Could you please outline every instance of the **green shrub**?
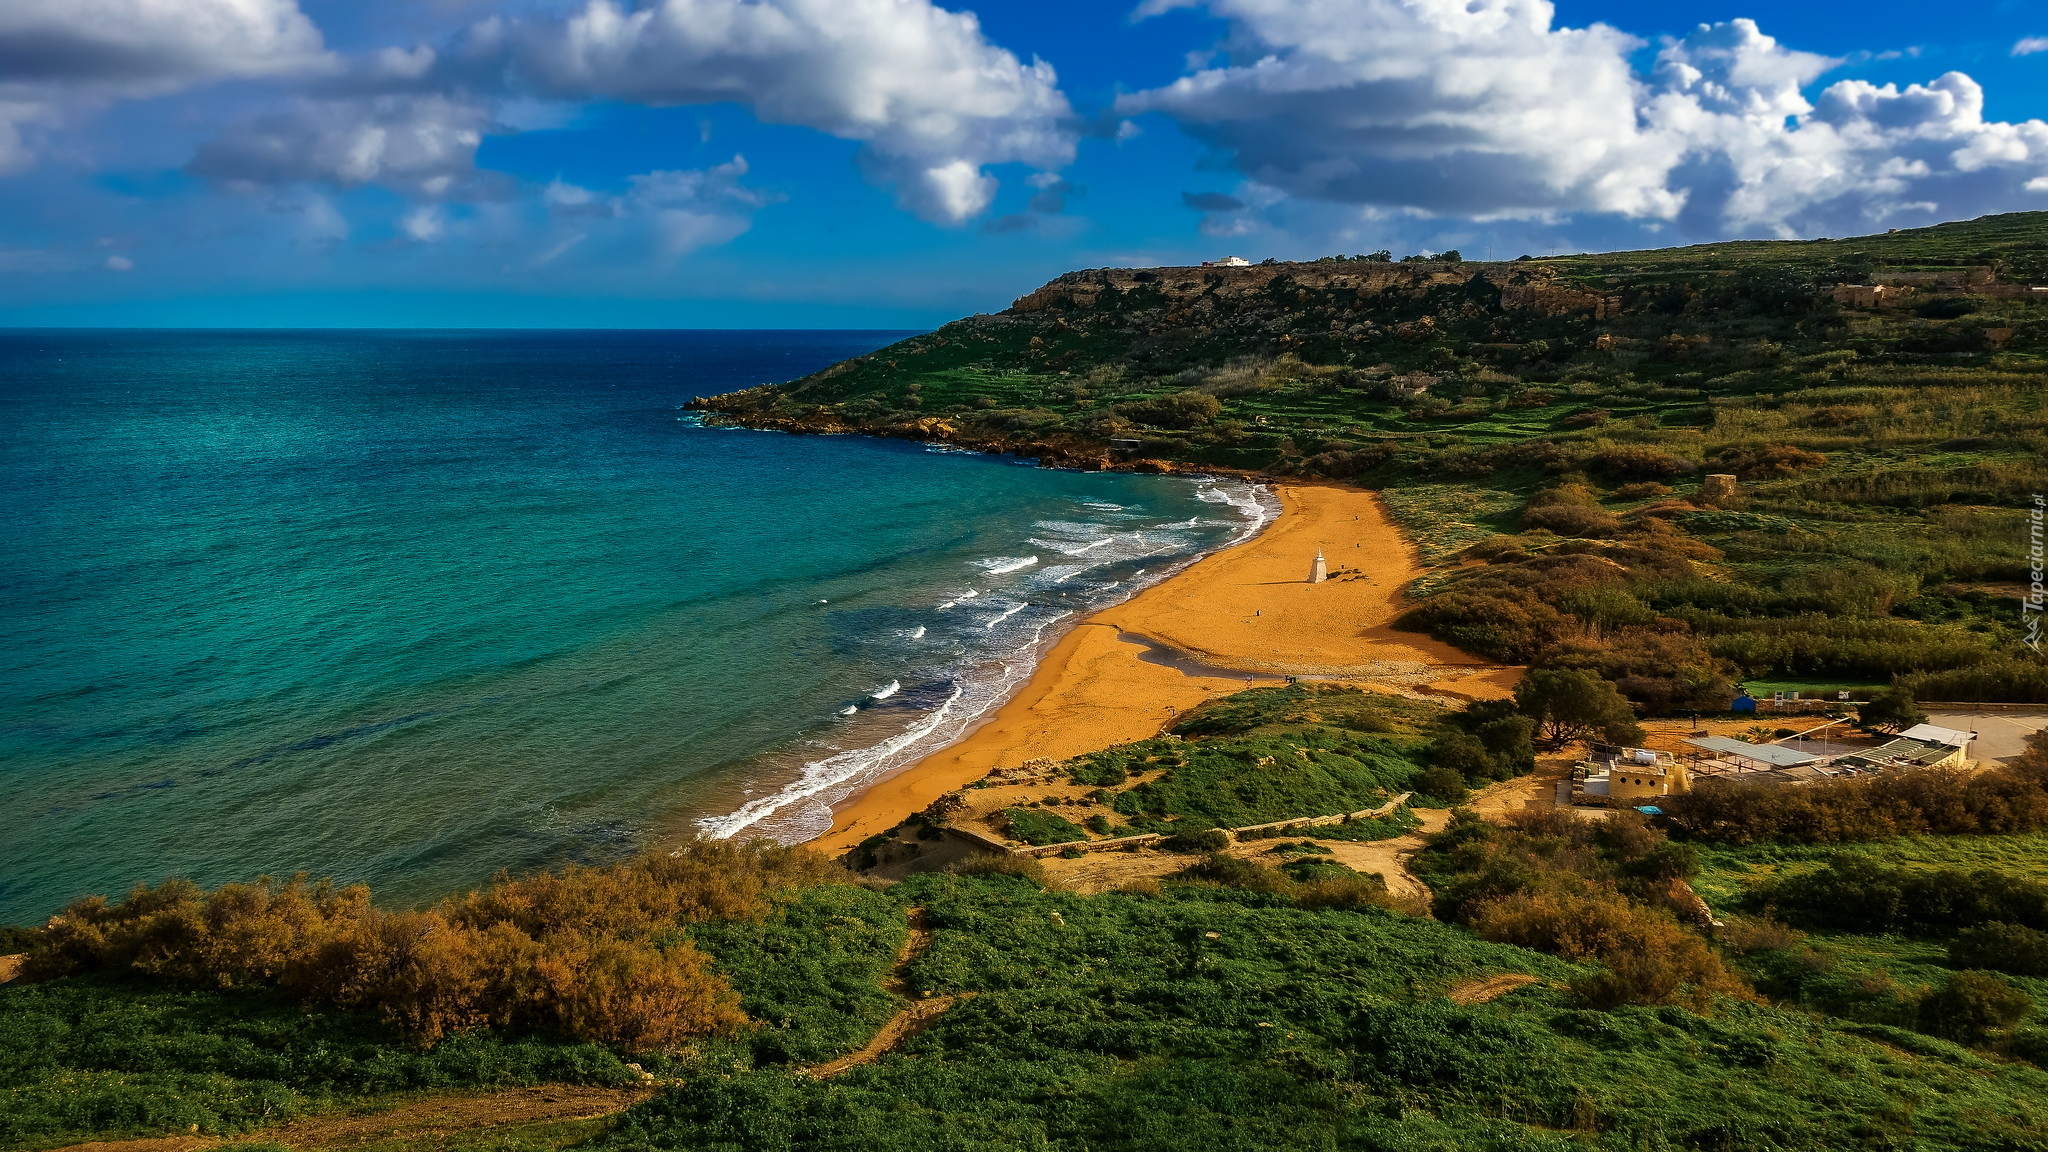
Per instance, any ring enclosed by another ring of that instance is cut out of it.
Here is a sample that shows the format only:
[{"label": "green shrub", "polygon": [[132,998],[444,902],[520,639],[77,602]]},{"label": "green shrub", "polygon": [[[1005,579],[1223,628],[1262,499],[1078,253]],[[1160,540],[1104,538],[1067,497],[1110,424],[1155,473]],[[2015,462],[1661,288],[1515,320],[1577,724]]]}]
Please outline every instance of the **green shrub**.
[{"label": "green shrub", "polygon": [[1283,893],[1291,890],[1294,882],[1279,870],[1260,865],[1250,860],[1217,852],[1169,876],[1170,880],[1211,884],[1265,893]]},{"label": "green shrub", "polygon": [[1416,794],[1410,804],[1426,807],[1455,807],[1465,802],[1467,794],[1464,776],[1454,768],[1447,765],[1440,764],[1428,768],[1413,781],[1413,788]]},{"label": "green shrub", "polygon": [[1927,869],[1887,866],[1867,856],[1847,853],[1833,857],[1824,868],[1758,884],[1748,897],[1753,904],[1772,906],[1812,923],[1868,932],[1908,930],[1949,931],[1990,924],[2038,930],[2048,928],[2048,884],[1991,870]]},{"label": "green shrub", "polygon": [[1061,815],[1029,808],[1013,807],[1001,811],[1001,826],[1009,835],[1030,845],[1038,846],[1088,840],[1087,831]]},{"label": "green shrub", "polygon": [[1948,959],[1955,967],[1993,970],[2021,976],[2037,977],[2048,976],[2048,932],[2010,924],[1992,922],[1965,928],[1949,946]]},{"label": "green shrub", "polygon": [[1175,833],[1158,842],[1158,847],[1165,851],[1180,853],[1208,853],[1217,852],[1227,847],[1232,841],[1231,833],[1221,829],[1209,828]]},{"label": "green shrub", "polygon": [[1128,773],[1121,758],[1105,754],[1080,757],[1069,766],[1068,773],[1075,783],[1087,786],[1107,788],[1121,786],[1128,778]]},{"label": "green shrub", "polygon": [[1920,1001],[1920,1027],[1924,1031],[1966,1043],[1983,1043],[1995,1033],[2010,1028],[2034,1009],[2032,998],[2008,981],[1985,973],[1964,971],[1955,973]]}]

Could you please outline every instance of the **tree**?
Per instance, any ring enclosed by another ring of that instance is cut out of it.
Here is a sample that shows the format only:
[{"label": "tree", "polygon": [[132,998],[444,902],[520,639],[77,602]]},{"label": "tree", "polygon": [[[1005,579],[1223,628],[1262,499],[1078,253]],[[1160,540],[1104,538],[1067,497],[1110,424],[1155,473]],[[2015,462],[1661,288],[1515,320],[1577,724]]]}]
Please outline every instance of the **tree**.
[{"label": "tree", "polygon": [[1910,690],[1894,687],[1881,692],[1858,708],[1858,723],[1865,728],[1885,732],[1895,732],[1927,721],[1927,714],[1918,708]]},{"label": "tree", "polygon": [[1544,740],[1559,747],[1597,731],[1609,743],[1624,744],[1639,742],[1644,735],[1627,700],[1608,682],[1588,670],[1530,670],[1514,690],[1518,709],[1535,721]]}]

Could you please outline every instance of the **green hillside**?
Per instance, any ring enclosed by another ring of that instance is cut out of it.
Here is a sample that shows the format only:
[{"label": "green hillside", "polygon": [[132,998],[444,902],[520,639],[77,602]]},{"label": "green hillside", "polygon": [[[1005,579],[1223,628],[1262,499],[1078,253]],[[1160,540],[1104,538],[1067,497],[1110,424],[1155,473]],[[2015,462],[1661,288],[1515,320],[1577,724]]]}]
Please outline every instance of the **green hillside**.
[{"label": "green hillside", "polygon": [[[970,317],[802,379],[698,401],[707,421],[940,440],[1082,468],[1236,469],[1271,477],[1337,478],[1379,489],[1434,564],[1409,625],[1493,659],[1599,670],[1649,711],[1725,707],[1731,682],[1747,679],[1849,687],[1902,681],[1923,699],[2048,701],[2048,674],[2029,647],[2017,596],[2029,575],[2024,511],[2047,486],[2048,291],[2048,214],[2031,212],[1856,239],[1718,244],[1644,252],[1453,264],[1342,258],[1244,268],[1118,269],[1068,273],[996,315]],[[1708,475],[1737,477],[1732,495],[1702,488]]]}]

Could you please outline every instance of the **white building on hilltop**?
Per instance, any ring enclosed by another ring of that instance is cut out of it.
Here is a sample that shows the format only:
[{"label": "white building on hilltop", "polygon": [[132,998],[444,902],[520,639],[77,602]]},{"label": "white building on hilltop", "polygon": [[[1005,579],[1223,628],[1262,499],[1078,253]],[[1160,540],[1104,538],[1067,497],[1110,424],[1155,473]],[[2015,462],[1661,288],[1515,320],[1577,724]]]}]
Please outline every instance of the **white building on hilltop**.
[{"label": "white building on hilltop", "polygon": [[1251,262],[1244,258],[1235,255],[1225,257],[1220,260],[1202,262],[1201,267],[1243,267],[1250,266]]}]

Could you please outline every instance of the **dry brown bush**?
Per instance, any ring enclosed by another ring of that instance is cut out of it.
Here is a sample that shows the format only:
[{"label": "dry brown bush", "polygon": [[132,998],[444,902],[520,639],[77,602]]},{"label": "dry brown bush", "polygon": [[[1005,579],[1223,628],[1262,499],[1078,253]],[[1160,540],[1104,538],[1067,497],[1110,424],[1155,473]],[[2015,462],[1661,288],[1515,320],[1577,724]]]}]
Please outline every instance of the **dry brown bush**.
[{"label": "dry brown bush", "polygon": [[1762,917],[1744,917],[1731,920],[1715,932],[1718,940],[1733,952],[1743,954],[1760,951],[1789,951],[1805,941],[1805,934],[1782,923]]},{"label": "dry brown bush", "polygon": [[1034,858],[992,853],[977,853],[946,867],[945,872],[961,875],[1007,874],[1020,876],[1043,888],[1059,887],[1059,882],[1054,879],[1041,862]]},{"label": "dry brown bush", "polygon": [[1523,512],[1519,520],[1519,526],[1524,529],[1544,529],[1560,536],[1593,538],[1611,536],[1621,529],[1621,520],[1599,508],[1573,504],[1553,504],[1539,507],[1532,507]]},{"label": "dry brown bush", "polygon": [[1703,1008],[1716,996],[1754,997],[1745,984],[1727,969],[1704,941],[1664,914],[1632,902],[1615,892],[1576,892],[1521,891],[1478,907],[1469,924],[1482,938],[1605,965],[1607,970],[1574,982],[1574,990],[1582,1001],[1599,1009],[1625,1004],[1663,1004],[1685,1002]]},{"label": "dry brown bush", "polygon": [[1792,476],[1823,465],[1828,461],[1826,455],[1786,445],[1770,446],[1727,447],[1715,454],[1711,463],[1746,480],[1778,479]]},{"label": "dry brown bush", "polygon": [[52,922],[27,974],[32,979],[101,970],[128,971],[223,987],[274,983],[307,1001],[375,1012],[424,1048],[453,1032],[484,1025],[537,1027],[639,1051],[744,1026],[736,995],[705,954],[672,933],[682,923],[758,917],[773,888],[846,880],[845,872],[818,854],[764,842],[698,842],[671,854],[649,854],[620,864],[519,878],[502,875],[490,887],[421,911],[388,912],[371,906],[368,889],[293,881],[226,885],[209,893],[182,879],[136,889],[118,904],[95,896],[76,902]]}]

